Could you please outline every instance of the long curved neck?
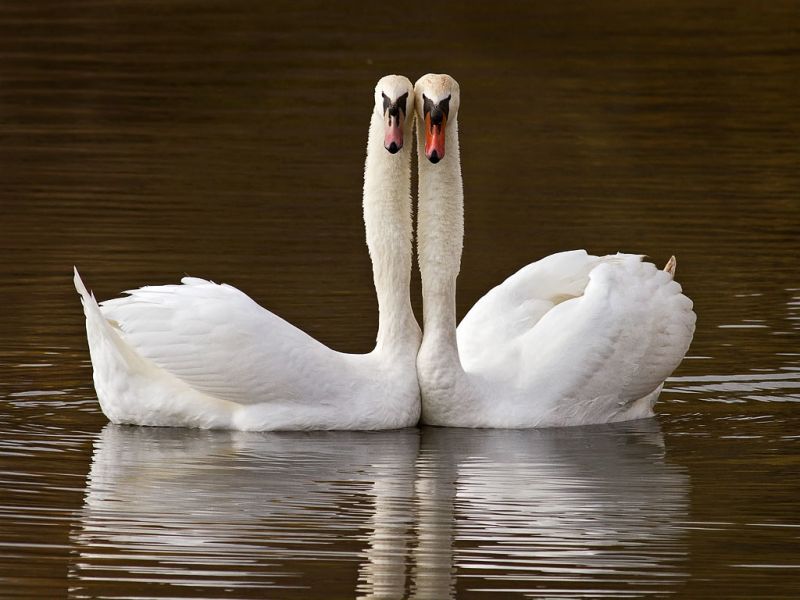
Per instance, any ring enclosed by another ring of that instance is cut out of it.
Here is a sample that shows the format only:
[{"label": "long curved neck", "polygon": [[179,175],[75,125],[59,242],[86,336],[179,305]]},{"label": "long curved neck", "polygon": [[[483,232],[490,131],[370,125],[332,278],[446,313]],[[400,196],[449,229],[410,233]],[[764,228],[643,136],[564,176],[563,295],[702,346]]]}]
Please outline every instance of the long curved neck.
[{"label": "long curved neck", "polygon": [[[418,141],[419,201],[418,212],[418,249],[423,292],[424,332],[423,345],[447,355],[451,359],[458,360],[456,338],[456,311],[455,307],[456,281],[460,268],[463,240],[463,188],[458,141],[458,124],[456,120],[447,125],[445,142],[446,154],[443,160],[434,165],[424,156],[423,145]],[[423,124],[418,121],[417,140],[424,140]]]},{"label": "long curved neck", "polygon": [[410,299],[410,279],[412,255],[412,227],[410,181],[411,144],[407,144],[394,156],[383,147],[383,121],[373,112],[369,131],[364,181],[363,205],[366,239],[373,267],[373,275],[377,296],[379,312],[379,325],[376,346],[376,352],[392,352],[403,351],[408,345],[419,346],[419,327],[414,316]]}]

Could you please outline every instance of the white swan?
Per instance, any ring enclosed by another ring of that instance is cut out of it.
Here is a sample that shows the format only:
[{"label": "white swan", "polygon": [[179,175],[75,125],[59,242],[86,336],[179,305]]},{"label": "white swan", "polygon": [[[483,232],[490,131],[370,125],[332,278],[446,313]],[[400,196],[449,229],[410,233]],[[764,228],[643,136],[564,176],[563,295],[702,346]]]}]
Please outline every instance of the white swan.
[{"label": "white swan", "polygon": [[235,288],[195,278],[183,278],[183,285],[149,286],[128,292],[129,296],[97,304],[75,272],[75,285],[82,298],[97,395],[104,413],[114,423],[247,430],[317,429],[389,429],[416,425],[421,405],[415,365],[421,334],[410,304],[411,237],[410,165],[411,145],[402,143],[410,138],[414,107],[413,87],[407,77],[386,76],[375,87],[375,107],[371,116],[364,183],[364,218],[379,308],[379,326],[375,350],[362,356],[335,352],[264,308]]},{"label": "white swan", "polygon": [[674,261],[662,272],[636,255],[592,256],[581,250],[556,254],[526,266],[481,298],[456,329],[455,294],[463,241],[463,197],[458,141],[459,86],[450,76],[428,74],[416,82],[419,189],[418,253],[423,286],[424,336],[417,362],[423,404],[422,419],[425,423],[450,426],[516,428],[575,425],[613,422],[652,416],[652,408],[664,381],[681,361],[691,341],[695,322],[692,304],[673,279]]}]

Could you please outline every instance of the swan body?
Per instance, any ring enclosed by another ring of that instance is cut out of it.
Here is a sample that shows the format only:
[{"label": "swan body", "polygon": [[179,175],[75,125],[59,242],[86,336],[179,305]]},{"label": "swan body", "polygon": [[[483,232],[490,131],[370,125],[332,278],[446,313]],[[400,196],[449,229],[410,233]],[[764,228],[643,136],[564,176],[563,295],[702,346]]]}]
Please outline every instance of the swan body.
[{"label": "swan body", "polygon": [[[681,362],[693,337],[695,318],[691,303],[674,280],[674,260],[664,272],[635,255],[592,256],[582,250],[558,253],[524,267],[481,298],[456,329],[455,293],[463,240],[463,199],[457,131],[458,84],[447,75],[426,75],[415,84],[418,118],[419,154],[419,258],[423,286],[424,336],[417,363],[422,399],[422,420],[426,423],[446,426],[516,428],[596,424],[649,417],[664,381]],[[438,132],[428,115],[438,109],[445,112]]]},{"label": "swan body", "polygon": [[149,286],[127,292],[128,296],[97,304],[75,270],[75,284],[83,303],[96,392],[103,412],[114,423],[244,430],[319,429],[391,429],[416,425],[421,407],[414,360],[422,337],[411,308],[409,290],[411,257],[410,148],[403,148],[404,136],[408,138],[413,117],[413,89],[406,77],[388,76],[378,82],[369,133],[364,188],[364,217],[379,307],[379,328],[375,350],[365,355],[337,353],[264,308],[236,288],[190,277],[184,278],[181,285]]}]

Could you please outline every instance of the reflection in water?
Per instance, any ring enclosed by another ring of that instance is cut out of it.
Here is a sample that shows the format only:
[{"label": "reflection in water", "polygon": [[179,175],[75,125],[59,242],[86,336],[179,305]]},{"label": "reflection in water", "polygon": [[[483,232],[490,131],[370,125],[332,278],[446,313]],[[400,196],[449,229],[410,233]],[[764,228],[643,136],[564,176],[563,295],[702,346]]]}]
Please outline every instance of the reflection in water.
[{"label": "reflection in water", "polygon": [[[231,586],[239,590],[273,588],[302,596],[322,585],[336,585],[344,561],[365,560],[359,588],[375,596],[398,597],[403,595],[407,521],[419,435],[417,429],[377,433],[352,432],[255,434],[123,427],[107,425],[96,445],[80,527],[72,537],[79,554],[70,572],[73,597],[126,596],[134,585],[169,584],[195,589],[202,598]],[[366,550],[360,549],[364,521],[371,523]],[[315,561],[315,580],[308,579],[303,565],[308,561]]]},{"label": "reflection in water", "polygon": [[[688,477],[683,469],[664,462],[663,439],[656,421],[650,420],[614,426],[518,431],[424,430],[417,475],[422,483],[420,528],[436,530],[436,541],[419,545],[418,565],[439,569],[438,577],[427,571],[425,580],[442,580],[453,564],[466,589],[496,593],[502,590],[523,590],[548,596],[581,592],[616,584],[613,595],[638,594],[672,585],[683,576],[680,566],[687,551],[680,523],[688,514]],[[441,590],[425,597],[442,597]]]},{"label": "reflection in water", "polygon": [[392,598],[444,598],[470,590],[474,593],[524,589],[540,595],[573,594],[600,586],[616,595],[656,590],[683,577],[680,566],[686,552],[680,522],[687,518],[688,477],[681,468],[664,463],[662,438],[655,421],[565,430],[509,431],[434,429],[416,430],[390,432],[274,433],[209,432],[106,426],[96,445],[80,524],[71,537],[77,552],[70,570],[72,597],[124,597],[153,585],[180,586],[182,597],[227,597],[234,588],[238,596],[268,588],[281,597],[352,596]]}]

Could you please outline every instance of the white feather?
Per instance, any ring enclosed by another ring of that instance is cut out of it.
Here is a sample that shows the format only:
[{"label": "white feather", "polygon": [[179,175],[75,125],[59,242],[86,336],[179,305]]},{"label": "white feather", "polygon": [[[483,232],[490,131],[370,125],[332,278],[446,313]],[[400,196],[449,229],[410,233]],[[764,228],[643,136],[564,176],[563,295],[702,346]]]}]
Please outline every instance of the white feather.
[{"label": "white feather", "polygon": [[[115,423],[251,430],[302,429],[387,429],[415,425],[419,419],[420,404],[415,362],[421,334],[411,308],[409,292],[411,261],[410,144],[393,156],[383,149],[384,122],[382,92],[394,98],[412,90],[405,77],[387,76],[376,86],[376,107],[371,118],[364,185],[364,216],[379,306],[379,328],[376,349],[367,355],[337,353],[262,307],[238,289],[187,276],[180,285],[148,286],[126,292],[130,295],[97,304],[75,272],[75,284],[83,302],[96,391],[103,411]],[[413,104],[405,123],[406,138],[410,137]]]},{"label": "white feather", "polygon": [[[581,250],[558,253],[526,266],[482,297],[455,329],[455,283],[460,266],[463,225],[463,197],[458,140],[459,86],[447,75],[427,75],[416,83],[417,110],[422,110],[423,98],[450,98],[450,113],[445,132],[447,153],[438,164],[431,164],[419,149],[419,248],[425,316],[424,337],[417,361],[423,403],[422,420],[434,425],[517,428],[593,424],[649,417],[663,383],[684,357],[693,336],[695,319],[691,301],[685,297],[670,273],[660,271],[637,255],[592,256]],[[424,139],[423,122],[418,123],[418,138]]]}]

